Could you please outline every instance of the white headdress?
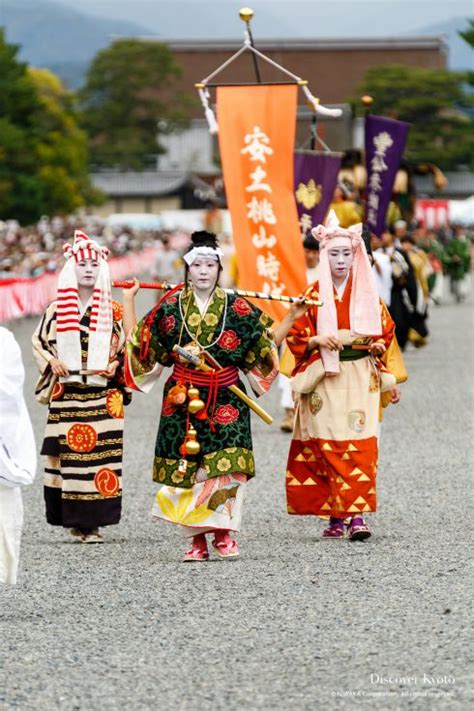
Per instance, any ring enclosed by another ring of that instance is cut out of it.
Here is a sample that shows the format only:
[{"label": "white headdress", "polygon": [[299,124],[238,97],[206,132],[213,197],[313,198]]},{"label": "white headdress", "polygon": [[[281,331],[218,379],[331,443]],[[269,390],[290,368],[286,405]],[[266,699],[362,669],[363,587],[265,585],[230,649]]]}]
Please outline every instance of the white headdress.
[{"label": "white headdress", "polygon": [[223,258],[224,254],[220,247],[202,246],[194,247],[182,257],[189,267],[196,259],[201,258],[213,259],[219,261]]},{"label": "white headdress", "polygon": [[93,289],[90,318],[87,365],[87,370],[105,370],[108,365],[113,322],[110,275],[107,262],[108,249],[99,245],[80,230],[75,230],[73,246],[65,242],[63,247],[66,262],[59,276],[57,296],[57,347],[59,359],[65,362],[69,370],[81,370],[80,314],[78,288],[75,264],[85,259],[94,259],[100,263],[98,276]]}]

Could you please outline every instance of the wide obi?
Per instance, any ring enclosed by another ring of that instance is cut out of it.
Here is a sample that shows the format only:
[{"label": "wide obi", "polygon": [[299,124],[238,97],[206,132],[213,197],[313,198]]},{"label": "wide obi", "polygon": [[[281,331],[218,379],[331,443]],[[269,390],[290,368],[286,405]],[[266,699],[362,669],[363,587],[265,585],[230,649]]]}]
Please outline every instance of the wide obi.
[{"label": "wide obi", "polygon": [[214,389],[219,389],[228,387],[232,385],[236,385],[239,381],[239,372],[237,367],[233,366],[225,367],[216,371],[211,371],[207,372],[185,367],[180,364],[175,364],[170,377],[174,381],[196,386],[206,387]]},{"label": "wide obi", "polygon": [[363,349],[355,349],[345,345],[339,353],[339,357],[340,361],[351,361],[358,360],[365,357],[369,356],[370,354],[367,348]]}]

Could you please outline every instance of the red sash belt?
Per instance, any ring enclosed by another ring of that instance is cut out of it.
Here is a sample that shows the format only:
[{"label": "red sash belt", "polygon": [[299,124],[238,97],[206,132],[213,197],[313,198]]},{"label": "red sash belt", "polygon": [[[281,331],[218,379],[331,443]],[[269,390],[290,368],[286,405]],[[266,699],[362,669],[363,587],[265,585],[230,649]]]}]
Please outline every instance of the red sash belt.
[{"label": "red sash belt", "polygon": [[[207,419],[210,427],[214,433],[215,427],[213,417],[216,406],[218,391],[222,388],[237,384],[239,378],[237,366],[230,366],[214,371],[207,372],[185,367],[179,363],[175,363],[171,377],[175,381],[188,385],[208,387],[208,395],[204,410],[196,414],[197,419]],[[187,416],[189,421],[189,412]]]},{"label": "red sash belt", "polygon": [[238,371],[237,367],[233,366],[226,367],[213,372],[206,372],[186,367],[180,364],[175,363],[171,377],[175,381],[198,386],[214,388],[222,388],[237,384],[239,379]]}]

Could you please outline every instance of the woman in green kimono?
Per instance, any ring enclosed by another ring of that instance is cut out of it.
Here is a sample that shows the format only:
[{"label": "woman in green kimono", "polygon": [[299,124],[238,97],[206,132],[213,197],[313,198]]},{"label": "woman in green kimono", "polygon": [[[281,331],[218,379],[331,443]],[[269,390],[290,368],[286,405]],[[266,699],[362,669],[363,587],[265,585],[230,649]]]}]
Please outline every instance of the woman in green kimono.
[{"label": "woman in green kimono", "polygon": [[129,334],[125,364],[127,385],[147,393],[167,365],[174,368],[166,383],[153,465],[153,479],[159,486],[153,510],[153,517],[180,525],[185,536],[192,538],[192,546],[185,556],[184,561],[203,561],[209,558],[206,533],[213,533],[212,547],[220,558],[236,558],[239,554],[236,540],[229,533],[239,531],[246,482],[255,475],[249,408],[229,387],[236,386],[245,391],[238,372],[245,372],[254,393],[259,396],[268,390],[278,371],[277,350],[271,329],[271,319],[243,298],[228,294],[218,286],[222,254],[214,235],[206,232],[192,234],[192,244],[185,256],[185,282],[166,294],[155,308],[137,324],[133,300],[139,285],[124,291],[124,327]]}]

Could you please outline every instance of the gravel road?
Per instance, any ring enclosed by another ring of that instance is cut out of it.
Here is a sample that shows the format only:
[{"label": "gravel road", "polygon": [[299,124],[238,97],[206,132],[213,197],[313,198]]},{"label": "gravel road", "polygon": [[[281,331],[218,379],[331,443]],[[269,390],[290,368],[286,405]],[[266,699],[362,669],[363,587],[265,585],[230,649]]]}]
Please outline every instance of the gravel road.
[{"label": "gravel road", "polygon": [[[405,356],[411,379],[402,390],[402,402],[388,412],[383,426],[378,485],[380,511],[371,517],[374,536],[366,543],[320,542],[321,520],[290,517],[285,512],[284,479],[289,437],[278,430],[280,414],[276,387],[261,402],[277,418],[273,428],[253,420],[258,475],[249,486],[240,541],[241,560],[182,565],[183,542],[173,526],[153,524],[149,515],[155,490],[150,471],[162,389],[157,387],[149,396],[136,394],[125,418],[124,514],[120,525],[105,530],[106,542],[102,547],[71,544],[65,531],[48,526],[44,520],[40,470],[34,485],[24,492],[25,521],[19,582],[16,588],[0,589],[0,709],[72,711],[246,709],[466,709],[473,706],[473,647],[469,632],[472,585],[468,578],[473,431],[473,330],[472,303],[431,308],[431,343],[421,351],[410,349]],[[28,318],[11,326],[22,347],[27,371],[27,399],[40,446],[47,411],[32,396],[36,373],[28,343],[37,320]],[[150,303],[150,294],[141,297],[140,312]]]}]

